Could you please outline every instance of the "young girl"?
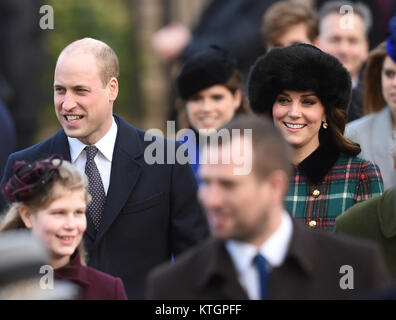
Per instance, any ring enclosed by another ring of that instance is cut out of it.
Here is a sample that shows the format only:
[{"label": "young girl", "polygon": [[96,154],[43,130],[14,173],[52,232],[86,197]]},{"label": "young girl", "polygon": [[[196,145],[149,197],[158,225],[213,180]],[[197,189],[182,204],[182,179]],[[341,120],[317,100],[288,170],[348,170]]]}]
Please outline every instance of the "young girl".
[{"label": "young girl", "polygon": [[86,266],[82,243],[82,238],[87,225],[85,212],[89,197],[86,187],[87,183],[85,176],[81,174],[69,163],[64,161],[58,156],[54,156],[48,159],[32,163],[22,162],[17,162],[13,169],[14,173],[2,188],[3,195],[12,204],[7,212],[0,231],[4,231],[22,228],[29,228],[44,244],[48,250],[50,258],[50,264],[53,268],[56,278],[70,281],[78,285],[81,290],[80,299],[86,300],[99,299],[120,299],[125,300],[126,296],[123,284],[120,278],[116,278],[104,273]]}]

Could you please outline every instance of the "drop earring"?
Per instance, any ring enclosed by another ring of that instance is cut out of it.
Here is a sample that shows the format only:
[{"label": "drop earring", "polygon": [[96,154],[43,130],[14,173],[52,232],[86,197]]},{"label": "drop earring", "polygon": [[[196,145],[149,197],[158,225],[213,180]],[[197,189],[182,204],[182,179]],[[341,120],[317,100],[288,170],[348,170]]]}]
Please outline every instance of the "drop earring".
[{"label": "drop earring", "polygon": [[328,124],[325,120],[322,125],[324,129],[327,129],[328,128]]}]

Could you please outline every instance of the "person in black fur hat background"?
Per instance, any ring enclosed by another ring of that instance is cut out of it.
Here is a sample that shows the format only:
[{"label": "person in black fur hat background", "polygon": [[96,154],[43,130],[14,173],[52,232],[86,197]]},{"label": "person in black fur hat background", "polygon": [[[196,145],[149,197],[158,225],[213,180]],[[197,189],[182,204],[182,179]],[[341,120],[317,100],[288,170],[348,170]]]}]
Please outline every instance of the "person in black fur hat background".
[{"label": "person in black fur hat background", "polygon": [[351,99],[351,80],[348,72],[337,59],[313,46],[304,43],[283,48],[274,48],[256,61],[251,70],[248,85],[249,104],[255,113],[270,116],[294,150],[294,177],[291,181],[288,193],[285,198],[285,205],[294,218],[301,219],[310,226],[323,230],[333,230],[335,222],[335,218],[355,203],[383,193],[383,183],[380,171],[376,164],[356,157],[360,152],[359,145],[348,140],[343,135],[346,123],[346,109]]},{"label": "person in black fur hat background", "polygon": [[[205,49],[199,51],[186,61],[179,75],[176,80],[179,93],[181,100],[177,102],[178,116],[178,126],[181,128],[190,128],[194,130],[196,141],[187,141],[187,146],[194,159],[190,163],[199,183],[198,171],[199,163],[199,150],[198,139],[199,135],[205,135],[211,130],[218,129],[233,118],[235,114],[244,114],[250,112],[243,94],[243,80],[240,72],[237,70],[235,58],[226,50],[217,46],[213,45]],[[191,153],[193,147],[195,152]]]}]

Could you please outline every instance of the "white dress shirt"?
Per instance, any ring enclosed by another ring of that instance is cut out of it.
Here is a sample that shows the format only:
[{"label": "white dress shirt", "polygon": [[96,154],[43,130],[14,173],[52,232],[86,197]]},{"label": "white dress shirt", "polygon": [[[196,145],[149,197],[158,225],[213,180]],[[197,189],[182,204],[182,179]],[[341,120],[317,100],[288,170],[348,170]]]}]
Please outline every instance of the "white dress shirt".
[{"label": "white dress shirt", "polygon": [[262,254],[269,264],[271,269],[282,265],[286,256],[289,246],[293,231],[292,221],[290,215],[285,211],[282,216],[282,220],[280,225],[276,231],[271,235],[269,239],[258,248],[252,244],[231,240],[226,241],[226,248],[229,253],[238,274],[238,279],[241,285],[245,290],[251,300],[260,300],[259,285],[259,275],[257,269],[252,262],[257,253]]},{"label": "white dress shirt", "polygon": [[[110,129],[103,138],[98,141],[95,145],[99,150],[94,160],[101,176],[102,181],[106,195],[109,187],[110,181],[112,158],[116,140],[118,127],[113,117],[112,124]],[[70,147],[71,161],[76,168],[81,172],[85,174],[86,157],[86,153],[83,149],[87,146],[76,138],[68,137],[69,147]]]}]

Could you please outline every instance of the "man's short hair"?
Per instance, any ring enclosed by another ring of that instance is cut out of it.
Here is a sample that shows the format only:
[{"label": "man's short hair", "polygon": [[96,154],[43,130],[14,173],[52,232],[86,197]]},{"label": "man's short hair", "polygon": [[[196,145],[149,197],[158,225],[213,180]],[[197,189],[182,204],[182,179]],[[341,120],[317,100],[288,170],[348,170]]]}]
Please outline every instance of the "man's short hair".
[{"label": "man's short hair", "polygon": [[232,130],[238,129],[240,133],[239,137],[243,139],[244,129],[252,129],[252,142],[253,158],[252,171],[258,179],[263,180],[276,170],[283,170],[289,178],[292,172],[292,152],[290,147],[279,130],[268,117],[258,117],[254,115],[238,115],[220,129],[227,130],[231,141],[225,141],[219,140],[218,146],[220,146],[225,143],[231,143],[233,137]]},{"label": "man's short hair", "polygon": [[98,66],[99,71],[99,75],[105,87],[112,77],[119,78],[119,61],[117,56],[114,50],[108,45],[102,41],[90,38],[84,38],[73,42],[63,49],[59,57],[63,54],[66,54],[74,52],[79,52],[88,54],[92,54],[96,59]]},{"label": "man's short hair", "polygon": [[307,5],[290,1],[281,1],[270,6],[263,17],[261,29],[262,34],[266,42],[272,44],[276,42],[276,40],[286,32],[295,26],[302,23],[307,26],[307,36],[312,42],[317,38],[319,30],[318,23],[318,18],[316,12],[312,8]]},{"label": "man's short hair", "polygon": [[345,5],[349,6],[353,9],[353,13],[361,17],[364,25],[366,38],[368,38],[370,30],[372,26],[372,14],[369,7],[363,3],[359,2],[353,3],[355,2],[343,1],[331,1],[325,3],[319,10],[318,14],[319,16],[319,32],[322,33],[322,22],[324,18],[330,14],[335,13],[342,15],[346,13],[341,12],[341,7],[345,6]]}]

